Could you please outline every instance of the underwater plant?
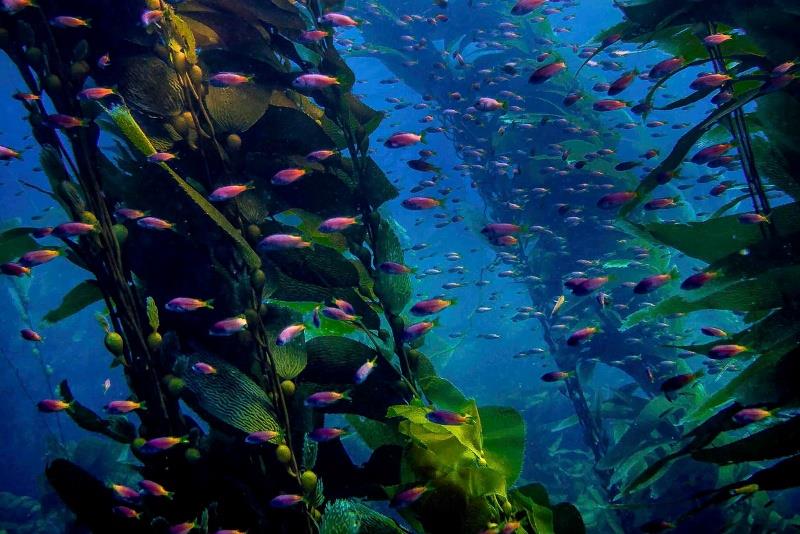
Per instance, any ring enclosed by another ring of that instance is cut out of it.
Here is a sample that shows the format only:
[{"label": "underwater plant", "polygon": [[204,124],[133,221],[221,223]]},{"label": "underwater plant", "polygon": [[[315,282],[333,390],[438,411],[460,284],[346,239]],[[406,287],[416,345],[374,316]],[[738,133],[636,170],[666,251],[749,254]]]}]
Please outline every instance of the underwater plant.
[{"label": "underwater plant", "polygon": [[[46,468],[47,480],[75,515],[75,525],[96,532],[222,531],[233,528],[255,532],[404,532],[404,526],[367,506],[363,500],[386,500],[418,531],[445,532],[521,528],[544,532],[582,532],[581,515],[569,504],[552,505],[541,485],[514,486],[521,472],[525,428],[519,413],[509,407],[479,407],[436,373],[432,364],[410,339],[405,314],[412,295],[404,260],[394,222],[378,209],[398,192],[369,155],[370,135],[383,118],[352,95],[354,76],[333,45],[334,28],[344,23],[340,4],[206,0],[178,2],[40,1],[7,2],[0,18],[0,44],[28,87],[20,95],[51,189],[44,192],[63,208],[65,222],[54,227],[17,227],[0,234],[5,275],[22,275],[60,256],[86,271],[87,279],[72,289],[44,319],[53,324],[101,301],[106,309],[98,318],[111,365],[122,367],[131,396],[108,401],[102,415],[79,400],[65,379],[58,387],[59,397],[38,402],[40,412],[67,414],[78,426],[130,447],[139,480],[101,480],[91,469],[65,458],[53,459]],[[347,431],[325,425],[327,414],[343,414],[372,452],[366,464],[354,465],[340,439]]]}]

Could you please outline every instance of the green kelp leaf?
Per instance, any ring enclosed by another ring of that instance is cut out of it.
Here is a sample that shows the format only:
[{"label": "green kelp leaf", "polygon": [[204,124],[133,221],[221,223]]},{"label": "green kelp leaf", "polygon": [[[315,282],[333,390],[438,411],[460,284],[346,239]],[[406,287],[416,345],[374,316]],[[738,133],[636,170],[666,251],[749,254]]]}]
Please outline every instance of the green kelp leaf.
[{"label": "green kelp leaf", "polygon": [[563,419],[551,429],[551,432],[558,432],[574,426],[579,423],[578,417],[574,414],[573,416],[567,417]]},{"label": "green kelp leaf", "polygon": [[[349,391],[351,400],[330,406],[324,412],[359,414],[380,421],[384,419],[389,406],[406,402],[411,398],[408,388],[401,380],[399,372],[373,349],[353,339],[331,336],[320,336],[306,341],[308,364],[299,377],[300,382],[316,384],[319,390]],[[370,359],[376,359],[377,364],[370,375],[362,384],[353,385],[355,374],[359,367]]]},{"label": "green kelp leaf", "polygon": [[525,510],[528,519],[537,534],[554,534],[553,517],[553,513],[550,507],[549,498],[546,489],[540,484],[534,483],[512,490],[509,494],[509,499],[517,508]]},{"label": "green kelp leaf", "polygon": [[148,115],[160,117],[171,117],[184,111],[183,90],[174,68],[155,56],[147,55],[141,55],[124,59],[121,66],[118,84],[119,91],[126,103],[134,109]]},{"label": "green kelp leaf", "polygon": [[796,454],[800,451],[800,416],[796,416],[788,420],[776,423],[765,429],[728,444],[699,450],[692,453],[693,458],[700,461],[717,463],[722,465],[752,461],[768,460]]},{"label": "green kelp leaf", "polygon": [[[795,178],[792,172],[792,168],[784,153],[780,149],[780,145],[775,146],[772,142],[759,137],[754,136],[751,142],[756,166],[762,178],[796,200],[800,199],[800,184]],[[796,160],[794,165],[797,166]]]},{"label": "green kelp leaf", "polygon": [[649,401],[617,443],[613,445],[598,464],[598,469],[613,469],[619,463],[628,458],[647,444],[652,444],[661,438],[653,436],[654,431],[663,421],[660,416],[674,406],[662,394]]},{"label": "green kelp leaf", "polygon": [[99,416],[94,412],[76,401],[72,393],[66,380],[63,380],[58,387],[59,394],[63,400],[71,404],[70,408],[66,412],[73,420],[80,427],[91,432],[100,433],[116,441],[123,443],[130,443],[136,438],[136,430],[133,424],[127,420],[124,416],[114,416],[104,419]]},{"label": "green kelp leaf", "polygon": [[419,384],[429,402],[433,404],[437,409],[442,409],[461,413],[469,407],[471,403],[452,383],[447,380],[436,376],[419,379]]},{"label": "green kelp leaf", "polygon": [[50,187],[63,210],[68,214],[72,214],[74,210],[82,209],[83,200],[78,193],[77,199],[72,193],[73,188],[65,190],[62,184],[70,182],[70,178],[60,154],[54,146],[50,145],[43,145],[39,157],[39,163],[48,179]]},{"label": "green kelp leaf", "polygon": [[187,61],[191,64],[197,64],[196,44],[195,37],[186,21],[184,20],[173,11],[168,10],[165,19],[165,24],[167,25],[169,33],[172,37],[170,40],[170,47],[177,51],[183,52],[186,56]]},{"label": "green kelp leaf", "polygon": [[770,352],[762,354],[745,369],[735,376],[732,380],[709,397],[689,415],[688,420],[704,419],[716,408],[734,399],[743,405],[752,405],[762,403],[771,405],[789,401],[797,398],[796,381],[792,378],[798,371],[797,359],[800,353],[794,340],[790,340],[784,344],[773,348]]},{"label": "green kelp leaf", "polygon": [[147,297],[146,302],[146,308],[149,326],[150,326],[153,332],[157,331],[160,325],[160,322],[158,309],[154,299],[151,297]]},{"label": "green kelp leaf", "polygon": [[626,330],[642,321],[678,313],[685,313],[708,309],[742,311],[765,310],[780,307],[787,296],[797,294],[798,290],[797,280],[800,275],[800,266],[772,269],[755,278],[727,281],[721,278],[701,289],[692,291],[685,291],[661,301],[655,306],[640,310],[626,317],[621,326],[621,330]]},{"label": "green kelp leaf", "polygon": [[474,401],[470,401],[461,414],[471,415],[475,418],[474,422],[461,425],[440,425],[429,421],[426,416],[432,409],[423,406],[399,405],[388,407],[387,418],[400,417],[406,420],[410,425],[400,426],[400,431],[430,449],[437,443],[454,436],[463,449],[470,451],[477,458],[483,457],[481,427],[478,411]]},{"label": "green kelp leaf", "polygon": [[320,224],[324,218],[304,210],[294,208],[277,215],[277,217],[286,216],[293,216],[299,218],[300,222],[295,225],[307,241],[308,240],[315,244],[321,245],[335,250],[340,253],[345,252],[347,245],[347,239],[340,233],[323,233],[318,230]]},{"label": "green kelp leaf", "polygon": [[364,179],[360,184],[360,188],[370,206],[376,209],[386,202],[397,197],[399,193],[397,189],[388,179],[381,168],[375,162],[372,158],[367,158],[364,173]]},{"label": "green kelp leaf", "polygon": [[29,234],[36,229],[32,227],[17,227],[3,231],[0,235],[0,263],[10,262],[16,260],[23,254],[29,251],[40,249],[39,244]]},{"label": "green kelp leaf", "polygon": [[382,422],[355,415],[346,415],[346,419],[348,423],[363,440],[368,447],[373,450],[385,445],[402,445],[404,440],[394,427]]},{"label": "green kelp leaf", "polygon": [[278,253],[269,253],[269,258],[280,270],[298,281],[328,288],[359,288],[359,275],[352,263],[335,250],[324,246],[315,246],[303,249],[285,250]]},{"label": "green kelp leaf", "polygon": [[[617,221],[622,229],[648,240],[655,240],[678,250],[689,256],[711,263],[750,247],[763,240],[763,234],[757,225],[746,225],[738,222],[738,215],[731,215],[699,222],[681,223],[662,222],[641,224],[624,221]],[[771,212],[770,219],[783,235],[800,232],[800,206],[795,203],[777,207]]]},{"label": "green kelp leaf", "polygon": [[[218,426],[230,430],[237,430],[245,434],[265,430],[280,431],[280,426],[276,419],[272,403],[264,391],[246,375],[234,366],[209,354],[189,356],[188,362],[180,376],[186,385],[181,392],[182,399],[213,426]],[[218,371],[213,374],[205,375],[191,370],[192,365],[200,361],[210,364]]]},{"label": "green kelp leaf", "polygon": [[214,127],[217,133],[227,133],[231,132],[238,133],[247,131],[258,122],[267,110],[269,103],[270,90],[253,83],[238,86],[222,87],[209,86],[205,101],[209,114],[214,123]]},{"label": "green kelp leaf", "polygon": [[71,316],[94,303],[102,300],[103,295],[95,280],[85,280],[67,292],[59,306],[45,314],[43,320],[48,323],[55,323]]},{"label": "green kelp leaf", "polygon": [[[253,250],[239,231],[201,194],[186,182],[165,163],[161,163],[157,165],[164,170],[183,195],[201,211],[217,227],[234,242],[249,267],[256,269],[261,266],[261,260],[257,253]],[[140,152],[147,157],[154,154],[156,150],[146,135],[138,125],[128,109],[123,106],[116,106],[106,111],[118,129],[120,134],[126,139]]]},{"label": "green kelp leaf", "polygon": [[302,334],[289,343],[281,346],[276,345],[277,337],[283,328],[292,324],[303,322],[301,315],[285,308],[271,307],[266,314],[261,316],[265,326],[265,331],[267,338],[267,347],[273,357],[278,375],[283,379],[293,379],[301,373],[307,364],[307,357]]},{"label": "green kelp leaf", "polygon": [[361,527],[361,517],[348,499],[340,499],[327,504],[320,523],[319,534],[359,534]]},{"label": "green kelp leaf", "polygon": [[[410,300],[412,293],[411,281],[408,275],[394,275],[385,273],[378,268],[375,273],[375,282],[374,291],[388,311],[394,314],[400,314]],[[403,264],[404,258],[403,251],[400,241],[395,232],[390,221],[386,219],[382,219],[379,225],[374,245],[375,249],[375,261],[376,265],[389,261]]]},{"label": "green kelp leaf", "polygon": [[753,89],[720,106],[705,119],[685,133],[677,142],[668,156],[648,174],[642,180],[636,191],[637,197],[623,206],[618,213],[619,218],[627,216],[659,185],[657,177],[665,172],[671,172],[681,164],[695,145],[714,125],[737,109],[742,107],[759,96],[761,90]]},{"label": "green kelp leaf", "polygon": [[574,505],[564,502],[555,505],[552,509],[554,517],[554,534],[583,534],[587,531],[579,510]]},{"label": "green kelp leaf", "polygon": [[511,486],[521,474],[525,444],[525,427],[523,418],[517,410],[507,407],[489,406],[479,408],[482,431],[482,442],[486,459],[489,467],[504,474],[507,486]]}]

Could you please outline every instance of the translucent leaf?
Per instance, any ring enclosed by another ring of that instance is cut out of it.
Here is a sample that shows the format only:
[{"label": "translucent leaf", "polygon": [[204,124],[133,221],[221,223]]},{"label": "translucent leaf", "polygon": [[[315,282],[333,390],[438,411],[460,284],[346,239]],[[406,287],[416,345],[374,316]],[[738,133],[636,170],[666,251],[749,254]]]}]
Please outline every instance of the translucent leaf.
[{"label": "translucent leaf", "polygon": [[73,288],[63,297],[62,301],[58,307],[48,312],[43,318],[44,322],[53,323],[58,322],[75,314],[92,304],[101,300],[104,297],[95,280],[85,280]]}]

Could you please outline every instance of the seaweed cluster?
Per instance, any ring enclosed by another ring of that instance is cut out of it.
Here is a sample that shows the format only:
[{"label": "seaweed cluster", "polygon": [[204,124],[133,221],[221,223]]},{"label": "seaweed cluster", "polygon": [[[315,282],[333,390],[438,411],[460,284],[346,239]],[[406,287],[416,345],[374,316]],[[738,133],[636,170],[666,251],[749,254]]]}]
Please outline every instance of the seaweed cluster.
[{"label": "seaweed cluster", "polygon": [[[107,310],[99,318],[111,366],[122,366],[131,395],[108,404],[104,415],[81,403],[64,380],[59,386],[60,398],[41,401],[39,410],[65,412],[78,426],[130,447],[138,477],[110,481],[64,457],[49,462],[46,478],[75,516],[74,527],[100,532],[202,532],[236,528],[247,532],[402,532],[405,528],[362,503],[362,499],[390,501],[413,527],[430,532],[468,532],[515,527],[562,532],[583,530],[580,514],[568,504],[552,505],[540,485],[512,489],[522,466],[524,424],[515,409],[478,406],[437,374],[418,340],[408,343],[404,313],[412,294],[408,274],[379,268],[385,263],[403,264],[403,254],[393,221],[378,210],[398,193],[369,155],[369,136],[383,118],[352,95],[354,76],[333,45],[329,14],[342,6],[331,2],[192,0],[178,3],[47,0],[14,4],[0,15],[0,46],[17,67],[28,89],[20,94],[51,188],[47,193],[64,209],[66,222],[54,228],[17,227],[0,235],[5,270],[29,269],[15,259],[61,255],[88,274],[45,319],[53,324],[101,300]],[[326,414],[343,414],[372,451],[367,463],[356,466],[325,423]],[[441,424],[431,413],[459,414],[468,424]],[[345,217],[358,218],[332,232],[327,226]],[[320,19],[320,38],[307,38]]]}]

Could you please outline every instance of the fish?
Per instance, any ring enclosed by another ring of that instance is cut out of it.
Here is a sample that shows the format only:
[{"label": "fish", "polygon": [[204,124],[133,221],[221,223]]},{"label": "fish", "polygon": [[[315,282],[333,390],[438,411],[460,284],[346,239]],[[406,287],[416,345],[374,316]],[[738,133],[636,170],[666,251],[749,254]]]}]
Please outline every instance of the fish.
[{"label": "fish", "polygon": [[401,204],[404,208],[415,211],[431,209],[442,205],[442,201],[440,200],[428,197],[412,197],[403,200]]},{"label": "fish", "polygon": [[634,70],[624,74],[611,83],[606,93],[610,96],[614,96],[622,92],[629,87],[636,78],[638,71],[634,69]]},{"label": "fish", "polygon": [[395,262],[388,261],[380,263],[378,267],[380,271],[386,274],[395,275],[407,274],[413,272],[413,269],[405,265]]},{"label": "fish", "polygon": [[2,0],[3,9],[9,13],[14,14],[28,7],[37,6],[33,0]]},{"label": "fish", "polygon": [[582,328],[574,332],[568,337],[566,342],[568,346],[578,346],[582,342],[590,338],[600,331],[597,327],[590,326]]},{"label": "fish", "polygon": [[708,89],[719,87],[732,79],[732,77],[725,74],[715,73],[700,76],[691,82],[690,88],[695,90]]},{"label": "fish", "polygon": [[68,402],[58,399],[43,399],[37,403],[37,407],[40,412],[47,413],[53,413],[71,409],[73,403]]},{"label": "fish", "polygon": [[65,238],[85,235],[97,231],[96,227],[92,224],[80,222],[69,222],[60,224],[53,229],[52,234],[58,237]]},{"label": "fish", "polygon": [[253,185],[243,184],[239,184],[237,185],[233,185],[223,186],[216,189],[209,195],[209,201],[218,202],[229,200],[234,198],[245,192],[245,191],[254,189]]},{"label": "fish", "polygon": [[329,307],[323,307],[321,311],[324,316],[331,319],[335,320],[351,322],[356,320],[359,318],[355,315],[347,312],[338,307]]},{"label": "fish", "polygon": [[169,526],[168,534],[189,534],[192,530],[196,529],[198,525],[195,521],[188,521]]},{"label": "fish", "polygon": [[116,95],[116,93],[114,89],[102,87],[93,87],[82,90],[78,93],[78,97],[85,100],[100,100],[109,96]]},{"label": "fish", "polygon": [[734,144],[728,143],[721,143],[712,145],[702,149],[693,155],[690,160],[693,163],[702,165],[710,162],[720,157],[732,148]]},{"label": "fish", "polygon": [[168,450],[178,445],[190,443],[187,436],[178,437],[168,436],[150,439],[144,443],[141,448],[142,452],[149,454],[153,454]]},{"label": "fish", "polygon": [[475,421],[474,417],[468,414],[465,415],[446,410],[436,410],[426,413],[426,418],[427,420],[436,424],[447,426],[458,426],[469,423],[474,423]]},{"label": "fish", "polygon": [[685,279],[681,284],[681,289],[686,290],[693,290],[701,288],[708,282],[718,277],[720,273],[716,271],[708,271],[694,274]]},{"label": "fish", "polygon": [[316,408],[325,407],[335,403],[341,400],[350,400],[349,392],[322,391],[313,394],[306,398],[305,405]]},{"label": "fish", "polygon": [[288,508],[297,505],[305,500],[303,496],[294,494],[282,494],[273,498],[269,503],[272,508]]},{"label": "fish", "polygon": [[510,13],[517,16],[522,16],[532,12],[539,7],[546,3],[546,0],[518,0],[512,8]]},{"label": "fish", "polygon": [[209,82],[212,86],[219,87],[235,87],[253,82],[254,77],[250,75],[246,75],[234,72],[223,71],[215,74],[209,78]]},{"label": "fish", "polygon": [[78,127],[84,127],[88,126],[89,122],[88,120],[64,114],[53,114],[45,116],[45,123],[54,128],[67,130]]},{"label": "fish", "polygon": [[455,303],[455,300],[448,300],[435,298],[433,299],[425,300],[417,302],[411,307],[410,312],[412,315],[419,316],[425,316],[434,314],[439,312]]},{"label": "fish", "polygon": [[403,333],[403,342],[411,342],[423,336],[433,328],[437,323],[434,321],[424,321],[412,324],[404,328]]},{"label": "fish", "polygon": [[217,373],[217,369],[211,365],[207,363],[203,362],[197,362],[192,365],[191,369],[195,372],[202,375],[212,375]]},{"label": "fish", "polygon": [[738,222],[742,224],[756,224],[769,223],[770,221],[769,216],[758,213],[745,213],[747,214],[742,214],[737,217]]},{"label": "fish", "polygon": [[303,332],[306,328],[304,324],[298,323],[285,327],[278,335],[276,339],[276,345],[281,346],[285,345],[289,343]]},{"label": "fish", "polygon": [[111,64],[110,54],[107,52],[98,58],[97,63],[98,68],[103,69],[105,69],[112,65]]},{"label": "fish", "polygon": [[541,380],[549,383],[554,382],[563,381],[575,375],[575,371],[555,371],[546,373],[541,376]]},{"label": "fish", "polygon": [[256,431],[249,434],[244,439],[245,443],[253,445],[258,445],[270,442],[274,440],[280,436],[280,432],[269,430],[265,430],[261,431]]},{"label": "fish", "polygon": [[350,17],[341,13],[331,12],[319,17],[319,22],[329,24],[333,26],[340,27],[353,27],[358,26],[358,22]]},{"label": "fish", "polygon": [[174,496],[174,492],[169,491],[165,489],[162,485],[156,482],[149,480],[145,479],[138,482],[139,486],[145,494],[155,497],[165,497],[171,500]]},{"label": "fish", "polygon": [[288,185],[297,181],[307,173],[306,169],[298,168],[288,168],[276,172],[271,179],[271,183],[274,185]]},{"label": "fish", "polygon": [[773,412],[760,408],[744,408],[735,413],[732,418],[738,425],[747,425],[752,423],[761,421],[769,417],[773,416]]},{"label": "fish", "polygon": [[401,148],[411,146],[424,141],[424,134],[416,134],[409,132],[399,132],[392,135],[385,140],[384,145],[388,148]]},{"label": "fish", "polygon": [[666,59],[658,63],[652,67],[648,74],[648,78],[654,80],[661,78],[673,73],[683,65],[685,61],[682,57],[674,57],[672,58]]},{"label": "fish", "polygon": [[622,191],[620,192],[610,193],[603,196],[597,201],[597,207],[607,210],[616,208],[631,201],[639,195],[634,191]]},{"label": "fish", "polygon": [[367,379],[374,370],[377,364],[377,359],[373,358],[368,360],[357,369],[355,373],[354,380],[354,384],[361,384],[367,380]]},{"label": "fish", "polygon": [[147,161],[151,163],[161,163],[173,160],[177,158],[175,154],[168,152],[155,152],[147,157]]},{"label": "fish", "polygon": [[322,89],[336,85],[340,85],[340,81],[336,77],[320,74],[304,74],[299,76],[292,81],[292,85],[297,88],[304,89]]},{"label": "fish", "polygon": [[305,159],[308,161],[314,161],[319,162],[324,161],[333,156],[337,154],[337,152],[333,150],[325,149],[322,149],[313,151],[306,155]]},{"label": "fish", "polygon": [[718,46],[723,43],[733,38],[731,35],[722,33],[715,33],[707,36],[702,39],[704,45],[711,47]]},{"label": "fish", "polygon": [[4,146],[0,146],[0,161],[8,161],[12,159],[21,159],[21,153],[11,148]]},{"label": "fish", "polygon": [[652,275],[644,278],[637,283],[633,288],[633,292],[637,294],[645,294],[654,291],[674,279],[678,278],[678,273],[677,269],[674,269],[668,273]]},{"label": "fish", "polygon": [[393,508],[400,509],[406,508],[419,500],[428,490],[427,486],[416,486],[396,493],[391,500],[390,504]]},{"label": "fish", "polygon": [[301,236],[286,234],[273,234],[262,238],[257,247],[263,250],[272,251],[307,248],[312,246],[311,242],[304,241]]},{"label": "fish", "polygon": [[140,210],[129,208],[122,207],[115,210],[114,214],[118,219],[125,220],[136,220],[144,217],[148,214]]},{"label": "fish", "polygon": [[553,317],[563,305],[566,301],[566,299],[564,295],[560,295],[556,300],[549,317]]},{"label": "fish", "polygon": [[132,412],[138,410],[145,410],[146,406],[145,402],[140,402],[128,400],[117,400],[107,403],[104,407],[105,411],[111,414],[120,415]]},{"label": "fish", "polygon": [[145,216],[147,217],[140,218],[136,220],[136,224],[140,227],[151,230],[163,231],[164,230],[170,230],[174,228],[174,223],[169,222],[165,220],[155,217],[149,216]]},{"label": "fish", "polygon": [[42,342],[42,336],[37,332],[28,328],[24,328],[19,331],[19,335],[26,341],[31,341]]},{"label": "fish", "polygon": [[135,490],[127,486],[119,484],[111,484],[110,486],[111,488],[117,496],[125,500],[129,500],[133,501],[137,500],[141,497],[139,493]]},{"label": "fish", "polygon": [[609,99],[602,99],[594,102],[592,107],[595,111],[604,112],[619,110],[628,107],[627,103],[619,100]]},{"label": "fish", "polygon": [[746,346],[735,344],[723,344],[721,345],[716,345],[710,348],[707,353],[708,357],[716,360],[725,359],[732,357],[749,350]]},{"label": "fish", "polygon": [[300,32],[299,38],[301,41],[308,42],[318,42],[330,35],[328,32],[321,30],[305,30]]},{"label": "fish", "polygon": [[317,428],[308,433],[308,438],[317,443],[324,443],[341,437],[347,434],[346,429],[331,427],[320,427],[322,428]]},{"label": "fish", "polygon": [[90,20],[71,16],[56,16],[50,20],[50,25],[60,28],[91,28]]},{"label": "fish", "polygon": [[140,519],[141,513],[129,507],[122,505],[117,505],[112,508],[112,512],[116,515],[126,518],[131,519]]},{"label": "fish", "polygon": [[218,321],[211,326],[209,330],[209,335],[216,336],[230,336],[247,329],[247,322],[244,317],[238,316],[240,317],[232,317]]},{"label": "fish", "polygon": [[707,336],[716,337],[726,337],[729,335],[725,331],[719,328],[705,326],[707,327],[701,327],[701,332]]},{"label": "fish", "polygon": [[704,375],[704,371],[701,369],[693,373],[686,373],[677,375],[669,378],[661,384],[660,389],[665,395],[668,400],[673,401],[676,397],[677,393],[676,392],[690,384]]},{"label": "fish", "polygon": [[508,104],[489,97],[481,97],[473,106],[479,110],[487,112],[496,111],[503,109],[503,110],[508,108]]},{"label": "fish", "polygon": [[111,380],[107,378],[103,381],[102,387],[104,396],[107,392],[108,392],[111,386]]},{"label": "fish", "polygon": [[530,76],[528,82],[532,84],[540,84],[545,82],[554,76],[566,69],[566,63],[562,61],[557,61],[536,69]]},{"label": "fish", "polygon": [[343,231],[352,226],[358,223],[357,218],[353,217],[335,217],[324,220],[318,227],[318,231],[322,233],[333,233]]},{"label": "fish", "polygon": [[153,9],[151,10],[147,10],[142,12],[140,16],[140,21],[144,27],[148,27],[152,25],[156,25],[163,20],[164,16],[164,11],[160,9]]},{"label": "fish", "polygon": [[214,309],[213,303],[214,299],[204,300],[188,297],[175,297],[166,303],[164,307],[167,311],[180,313],[196,311],[200,309]]}]

